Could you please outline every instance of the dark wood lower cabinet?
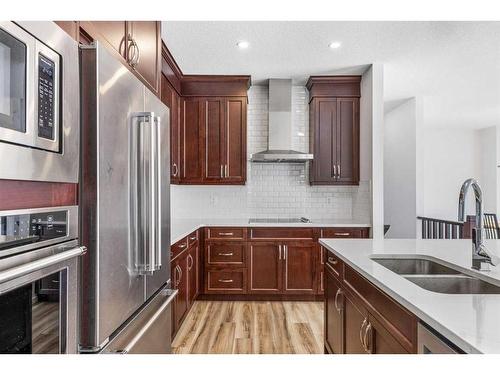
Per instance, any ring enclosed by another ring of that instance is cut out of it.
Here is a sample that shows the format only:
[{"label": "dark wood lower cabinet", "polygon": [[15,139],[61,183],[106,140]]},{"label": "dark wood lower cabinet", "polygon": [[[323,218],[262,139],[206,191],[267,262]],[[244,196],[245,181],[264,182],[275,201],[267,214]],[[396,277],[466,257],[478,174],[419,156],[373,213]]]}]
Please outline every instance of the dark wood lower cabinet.
[{"label": "dark wood lower cabinet", "polygon": [[401,354],[416,353],[417,345],[416,338],[417,318],[343,262],[335,257],[336,265],[341,267],[341,271],[337,272],[326,261],[324,268],[325,302],[325,317],[324,336],[326,353],[365,354]]},{"label": "dark wood lower cabinet", "polygon": [[199,247],[198,243],[194,243],[196,244],[191,245],[188,251],[187,258],[187,275],[188,283],[187,287],[188,291],[188,307],[190,307],[194,302],[199,292]]},{"label": "dark wood lower cabinet", "polygon": [[283,292],[287,294],[315,294],[317,291],[317,269],[318,245],[311,241],[290,241],[283,244],[284,271]]},{"label": "dark wood lower cabinet", "polygon": [[264,294],[282,294],[282,283],[283,279],[282,274],[283,270],[282,253],[282,244],[275,242],[251,242],[249,245],[249,293]]},{"label": "dark wood lower cabinet", "polygon": [[324,330],[325,348],[329,353],[338,354],[344,353],[344,333],[343,329],[345,313],[344,312],[344,296],[340,284],[328,270],[325,274],[325,280],[326,288],[325,299]]},{"label": "dark wood lower cabinet", "polygon": [[173,337],[181,325],[181,324],[188,310],[188,272],[187,251],[177,257],[171,264],[172,280],[174,288],[178,290],[178,292],[173,305]]}]

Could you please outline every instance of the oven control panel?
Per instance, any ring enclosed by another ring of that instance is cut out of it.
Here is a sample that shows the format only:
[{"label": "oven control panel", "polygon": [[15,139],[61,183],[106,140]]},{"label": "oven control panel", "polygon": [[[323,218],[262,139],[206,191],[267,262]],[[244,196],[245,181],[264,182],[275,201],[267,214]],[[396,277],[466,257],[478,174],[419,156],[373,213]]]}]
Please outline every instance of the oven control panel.
[{"label": "oven control panel", "polygon": [[55,71],[55,63],[51,60],[39,52],[38,59],[38,136],[50,140],[54,140],[55,138],[54,116],[55,108],[54,85],[55,81],[54,77]]},{"label": "oven control panel", "polygon": [[36,213],[16,214],[0,216],[0,251],[14,247],[45,241],[53,239],[66,237],[68,233],[68,219],[66,210]]}]

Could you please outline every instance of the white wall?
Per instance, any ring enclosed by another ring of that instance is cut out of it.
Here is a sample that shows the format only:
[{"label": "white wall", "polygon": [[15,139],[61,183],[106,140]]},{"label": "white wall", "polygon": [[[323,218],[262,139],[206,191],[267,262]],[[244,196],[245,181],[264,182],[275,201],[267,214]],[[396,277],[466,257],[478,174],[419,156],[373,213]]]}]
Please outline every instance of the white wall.
[{"label": "white wall", "polygon": [[384,214],[384,190],[383,186],[384,166],[383,154],[384,146],[384,123],[383,80],[383,64],[374,64],[362,75],[361,86],[360,113],[360,179],[363,181],[370,181],[372,211],[371,209],[372,234],[373,238],[383,238]]},{"label": "white wall", "polygon": [[384,215],[385,223],[391,225],[386,238],[416,238],[417,234],[416,218],[417,214],[417,189],[418,185],[417,178],[417,141],[418,143],[417,131],[423,124],[418,123],[417,106],[417,98],[411,98],[390,111],[384,114]]},{"label": "white wall", "polygon": [[[171,186],[172,218],[180,218],[201,217],[205,218],[286,217],[306,216],[312,219],[346,219],[366,223],[371,222],[371,204],[369,179],[361,182],[359,187],[325,186],[310,186],[308,182],[308,164],[258,164],[247,162],[247,182],[245,186]],[[252,86],[248,92],[248,136],[247,140],[248,158],[253,153],[267,149],[268,113],[268,86]],[[308,92],[304,86],[293,86],[292,98],[293,146],[300,151],[308,151],[308,121],[309,117]],[[370,155],[364,154],[364,158],[371,161]],[[361,131],[361,137],[365,136],[366,129]]]},{"label": "white wall", "polygon": [[[424,216],[453,220],[457,220],[458,195],[461,185],[466,179],[471,177],[479,179],[477,147],[478,147],[478,138],[477,131],[469,129],[434,129],[426,128],[424,139],[424,168],[425,172],[424,183]],[[472,197],[471,193],[467,200],[467,212],[473,213]]]},{"label": "white wall", "polygon": [[488,127],[477,131],[477,147],[476,152],[478,159],[478,180],[483,192],[483,203],[484,212],[491,213],[498,213],[498,200],[497,169],[497,127]]}]

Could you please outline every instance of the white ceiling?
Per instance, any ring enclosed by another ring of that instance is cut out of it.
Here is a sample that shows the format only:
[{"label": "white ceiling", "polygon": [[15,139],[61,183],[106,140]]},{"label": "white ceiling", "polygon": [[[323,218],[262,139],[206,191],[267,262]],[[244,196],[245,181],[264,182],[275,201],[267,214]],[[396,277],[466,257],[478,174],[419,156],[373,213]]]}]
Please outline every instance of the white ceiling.
[{"label": "white ceiling", "polygon": [[[384,63],[384,98],[387,109],[393,107],[405,99],[416,96],[422,97],[424,102],[424,120],[426,126],[480,128],[500,124],[500,22],[290,22],[229,22],[170,21],[162,23],[162,37],[185,74],[251,74],[253,84],[264,84],[268,78],[292,78],[296,84],[304,84],[309,75],[336,74],[362,74],[370,63]],[[235,46],[238,40],[247,40],[251,46],[245,50],[240,50]],[[327,46],[332,41],[342,41],[342,46],[334,51]]]}]

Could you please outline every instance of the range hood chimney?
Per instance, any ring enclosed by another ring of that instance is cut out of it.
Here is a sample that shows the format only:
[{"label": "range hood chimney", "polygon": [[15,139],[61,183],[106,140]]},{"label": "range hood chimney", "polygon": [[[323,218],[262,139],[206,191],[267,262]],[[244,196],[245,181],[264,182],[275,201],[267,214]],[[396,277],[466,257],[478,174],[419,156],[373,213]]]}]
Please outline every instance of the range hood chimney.
[{"label": "range hood chimney", "polygon": [[276,163],[280,162],[287,163],[302,163],[313,159],[313,155],[297,151],[292,150],[292,138],[293,134],[292,123],[292,79],[269,79],[269,118],[268,141],[268,150],[253,154],[251,157],[251,162],[261,162]]}]

